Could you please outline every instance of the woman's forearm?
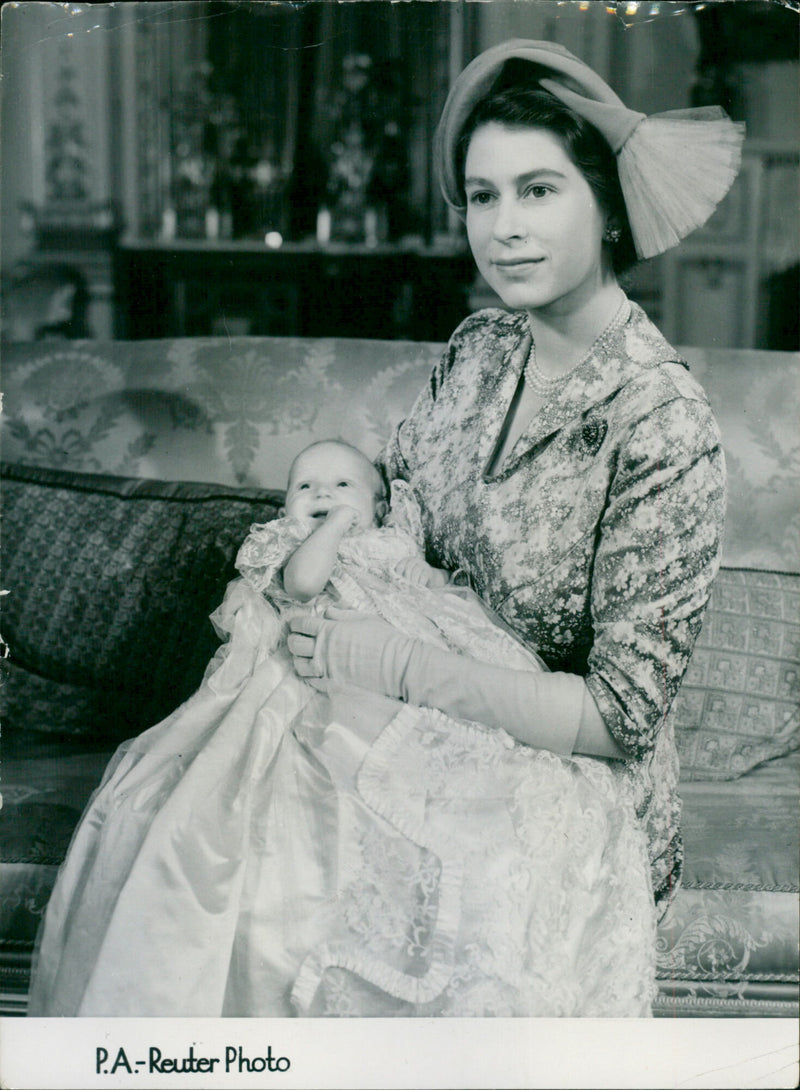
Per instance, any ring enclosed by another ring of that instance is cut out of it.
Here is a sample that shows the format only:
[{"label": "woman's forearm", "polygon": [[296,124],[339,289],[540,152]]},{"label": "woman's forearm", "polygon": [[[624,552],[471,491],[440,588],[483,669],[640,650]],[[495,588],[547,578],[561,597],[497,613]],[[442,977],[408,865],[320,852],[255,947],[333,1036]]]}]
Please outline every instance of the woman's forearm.
[{"label": "woman's forearm", "polygon": [[490,665],[401,635],[380,619],[355,616],[353,620],[344,617],[333,620],[316,617],[293,619],[289,644],[298,674],[323,687],[329,682],[351,684],[420,706],[436,708],[453,717],[473,721],[495,729],[503,729],[523,744],[565,755],[576,753],[616,759],[624,756],[606,728],[583,678],[575,674],[528,671]]},{"label": "woman's forearm", "polygon": [[625,756],[610,734],[582,677],[572,674],[525,671],[493,666],[434,649],[415,640],[403,681],[403,698],[419,705],[436,707],[449,714],[506,731],[523,744],[565,755],[573,753],[619,759]]}]

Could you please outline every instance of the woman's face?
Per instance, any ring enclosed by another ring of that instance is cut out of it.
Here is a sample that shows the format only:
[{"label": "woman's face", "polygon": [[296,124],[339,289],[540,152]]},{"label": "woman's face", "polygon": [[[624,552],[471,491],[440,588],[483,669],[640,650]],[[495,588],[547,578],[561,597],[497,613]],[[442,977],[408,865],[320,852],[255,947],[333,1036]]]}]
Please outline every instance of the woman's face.
[{"label": "woman's face", "polygon": [[553,313],[569,313],[591,298],[612,273],[604,267],[602,241],[606,218],[588,182],[566,152],[559,138],[544,128],[511,128],[493,121],[479,126],[470,138],[465,163],[465,190],[467,202],[467,229],[470,246],[480,272],[509,308],[530,310],[548,309]]}]

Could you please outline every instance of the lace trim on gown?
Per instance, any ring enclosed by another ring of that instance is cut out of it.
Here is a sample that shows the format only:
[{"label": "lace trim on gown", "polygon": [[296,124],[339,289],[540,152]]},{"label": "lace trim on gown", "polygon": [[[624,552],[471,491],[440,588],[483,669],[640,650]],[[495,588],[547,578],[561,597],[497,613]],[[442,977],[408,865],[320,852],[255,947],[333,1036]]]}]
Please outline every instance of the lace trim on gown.
[{"label": "lace trim on gown", "polygon": [[[435,911],[435,924],[432,935],[419,947],[428,951],[429,966],[421,977],[397,969],[371,955],[363,948],[345,940],[326,944],[312,953],[302,966],[292,992],[292,999],[301,1011],[309,1008],[326,969],[334,967],[346,969],[395,997],[414,1004],[426,1003],[434,999],[444,990],[452,975],[456,934],[459,920],[463,866],[459,858],[449,855],[447,847],[420,817],[386,794],[386,780],[392,755],[422,718],[444,724],[449,722],[448,717],[435,710],[406,707],[399,712],[372,746],[357,777],[358,790],[363,799],[374,812],[388,821],[413,844],[437,856],[436,865],[427,875],[416,874],[428,891],[417,914],[417,927],[425,930],[431,925],[430,917]],[[433,885],[437,896],[434,902],[431,896]]]},{"label": "lace trim on gown", "polygon": [[[357,977],[411,1008],[380,1008],[380,1014],[533,1015],[647,1015],[653,995],[652,951],[655,925],[644,839],[634,820],[630,779],[622,769],[581,757],[569,761],[518,745],[506,734],[450,718],[439,711],[408,707],[399,712],[369,749],[357,774],[357,790],[367,807],[418,850],[403,856],[401,839],[388,867],[384,863],[389,837],[377,842],[368,836],[352,881],[342,892],[337,937],[313,950],[300,969],[291,998],[301,1013],[316,1012],[322,994],[325,1014],[374,1013],[371,997],[364,1011],[355,1007],[360,985],[337,976],[337,969]],[[588,953],[600,952],[595,965],[583,964]],[[628,874],[633,880],[614,880],[615,873]],[[569,815],[561,824],[559,801]],[[481,814],[475,815],[476,800],[484,800]]]}]

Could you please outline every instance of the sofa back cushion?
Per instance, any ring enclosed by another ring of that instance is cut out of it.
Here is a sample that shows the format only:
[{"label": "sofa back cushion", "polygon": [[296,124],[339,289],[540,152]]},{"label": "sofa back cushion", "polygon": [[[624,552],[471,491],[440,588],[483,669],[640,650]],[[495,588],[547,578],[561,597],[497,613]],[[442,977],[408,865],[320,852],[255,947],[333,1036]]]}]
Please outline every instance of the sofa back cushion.
[{"label": "sofa back cushion", "polygon": [[[283,487],[291,459],[311,441],[339,435],[374,457],[425,386],[444,346],[433,343],[334,338],[254,337],[215,337],[138,341],[41,342],[3,347],[3,447],[6,460],[85,472],[175,480],[201,480],[231,485]],[[732,566],[796,572],[800,567],[800,432],[800,357],[798,353],[679,347],[707,392],[722,433],[729,474],[727,525],[724,562]]]},{"label": "sofa back cushion", "polygon": [[283,488],[292,459],[312,441],[338,436],[355,444],[371,457],[377,454],[425,384],[444,346],[432,343],[338,338],[214,337],[163,340],[16,344],[3,347],[3,439],[5,460],[88,472],[171,480],[201,480],[235,486]]},{"label": "sofa back cushion", "polygon": [[234,557],[251,524],[275,517],[282,501],[282,493],[184,482],[176,483],[120,478],[22,466],[3,467],[3,560],[5,588],[3,634],[10,648],[6,716],[8,726],[76,732],[101,730],[116,735],[140,729],[165,715],[192,692],[218,642],[208,617],[221,599],[227,581],[235,575]]},{"label": "sofa back cushion", "polygon": [[800,575],[723,567],[714,585],[707,613],[685,680],[675,701],[675,726],[683,780],[727,780],[739,777],[758,764],[800,747]]}]

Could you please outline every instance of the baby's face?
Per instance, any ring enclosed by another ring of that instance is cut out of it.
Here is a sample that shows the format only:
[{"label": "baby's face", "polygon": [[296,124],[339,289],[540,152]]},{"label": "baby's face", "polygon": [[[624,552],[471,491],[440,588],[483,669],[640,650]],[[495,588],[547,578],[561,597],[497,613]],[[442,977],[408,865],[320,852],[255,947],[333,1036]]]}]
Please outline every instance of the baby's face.
[{"label": "baby's face", "polygon": [[295,461],[288,485],[285,507],[286,514],[308,520],[315,524],[321,523],[334,506],[346,506],[354,510],[357,516],[354,526],[367,529],[377,523],[376,471],[365,457],[345,447],[326,443],[303,452]]}]

